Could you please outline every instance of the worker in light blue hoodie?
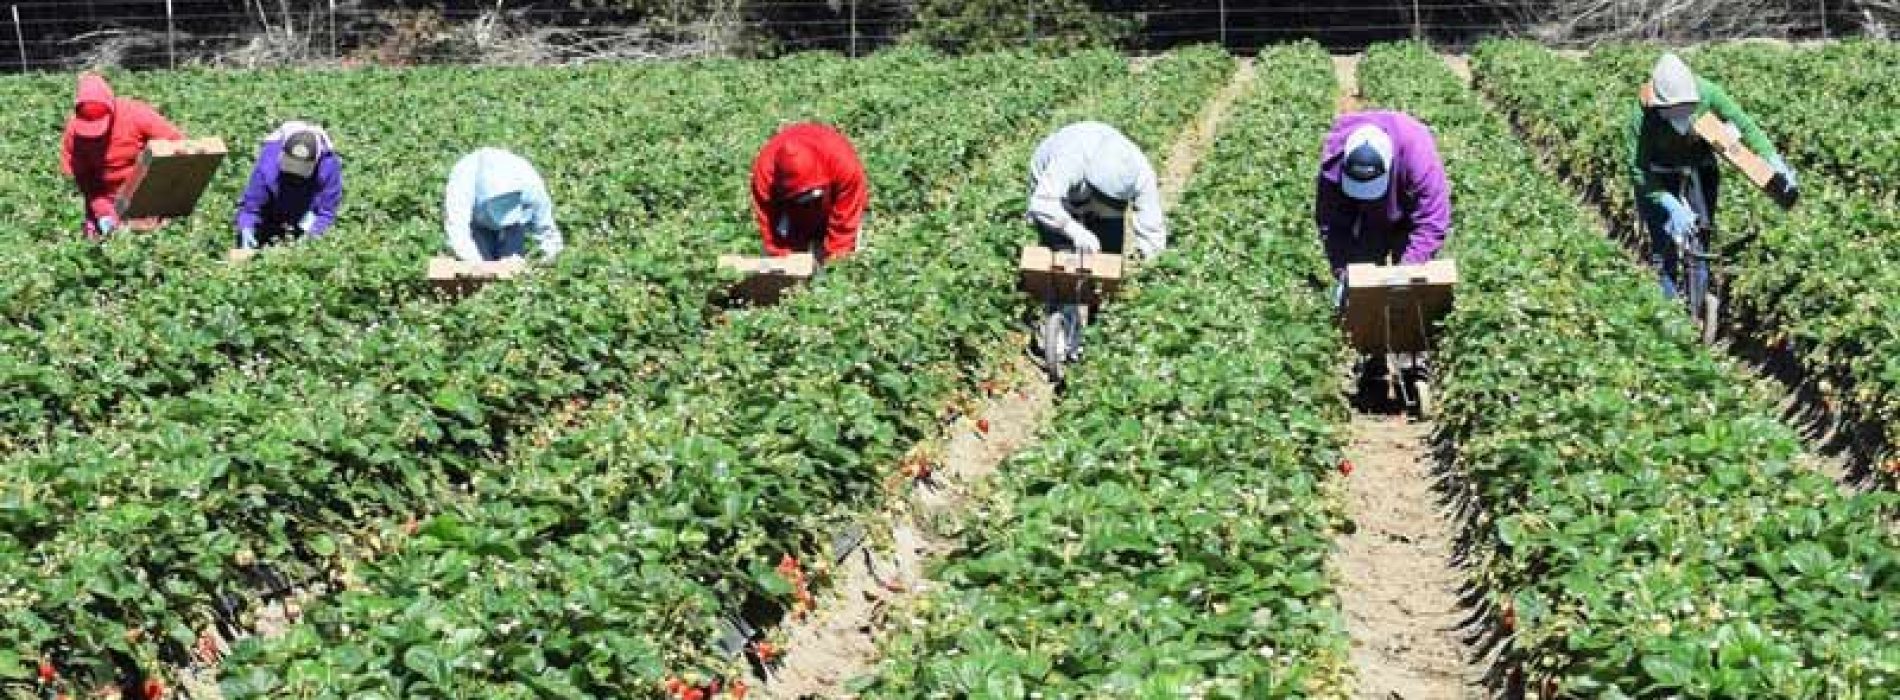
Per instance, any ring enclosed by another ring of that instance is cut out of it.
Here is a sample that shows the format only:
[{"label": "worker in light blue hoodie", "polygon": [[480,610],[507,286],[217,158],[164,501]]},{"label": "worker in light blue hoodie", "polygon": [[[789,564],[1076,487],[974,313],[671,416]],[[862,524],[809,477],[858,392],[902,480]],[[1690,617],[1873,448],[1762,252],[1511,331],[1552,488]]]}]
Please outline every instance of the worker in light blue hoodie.
[{"label": "worker in light blue hoodie", "polygon": [[543,180],[530,163],[516,154],[498,148],[481,148],[463,157],[452,169],[444,198],[444,219],[447,244],[456,257],[466,262],[491,261],[524,256],[531,238],[544,260],[551,260],[564,248],[563,240],[554,218],[552,203]]}]

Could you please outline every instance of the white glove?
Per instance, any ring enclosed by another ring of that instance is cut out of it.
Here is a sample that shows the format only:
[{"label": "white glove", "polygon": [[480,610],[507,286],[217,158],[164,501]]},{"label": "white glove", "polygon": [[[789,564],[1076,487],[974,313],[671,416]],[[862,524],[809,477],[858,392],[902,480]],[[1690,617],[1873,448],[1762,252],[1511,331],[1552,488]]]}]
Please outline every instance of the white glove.
[{"label": "white glove", "polygon": [[1099,238],[1085,227],[1079,224],[1072,224],[1065,232],[1073,244],[1076,251],[1087,254],[1099,253],[1102,248]]}]

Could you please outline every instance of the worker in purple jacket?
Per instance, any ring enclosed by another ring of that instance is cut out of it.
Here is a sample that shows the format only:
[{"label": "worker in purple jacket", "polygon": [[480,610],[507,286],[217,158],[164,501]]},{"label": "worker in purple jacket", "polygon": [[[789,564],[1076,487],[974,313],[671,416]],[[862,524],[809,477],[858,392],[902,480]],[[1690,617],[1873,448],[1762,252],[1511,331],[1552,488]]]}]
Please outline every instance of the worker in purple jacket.
[{"label": "worker in purple jacket", "polygon": [[1317,183],[1315,218],[1335,279],[1343,281],[1346,267],[1351,263],[1413,264],[1431,261],[1447,239],[1451,226],[1450,186],[1432,134],[1425,125],[1405,113],[1390,111],[1365,111],[1338,115],[1325,141]]},{"label": "worker in purple jacket", "polygon": [[343,197],[342,163],[327,134],[319,125],[291,120],[266,137],[260,147],[249,182],[238,204],[235,223],[238,233],[238,247],[248,249],[307,237],[318,238],[333,224]]}]

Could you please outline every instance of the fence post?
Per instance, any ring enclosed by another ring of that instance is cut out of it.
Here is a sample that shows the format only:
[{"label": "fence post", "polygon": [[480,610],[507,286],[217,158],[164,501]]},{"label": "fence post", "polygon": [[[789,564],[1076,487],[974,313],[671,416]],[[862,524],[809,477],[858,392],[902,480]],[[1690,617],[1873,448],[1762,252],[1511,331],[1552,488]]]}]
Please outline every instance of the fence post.
[{"label": "fence post", "polygon": [[857,0],[850,0],[850,22],[849,26],[850,40],[850,56],[855,59],[858,55],[858,38],[857,15]]},{"label": "fence post", "polygon": [[330,39],[330,46],[333,60],[339,59],[339,42],[337,34],[336,7],[336,0],[328,0]]},{"label": "fence post", "polygon": [[1414,17],[1413,39],[1418,40],[1423,40],[1422,21],[1422,17],[1419,0],[1413,0],[1412,5]]},{"label": "fence post", "polygon": [[1221,0],[1219,4],[1219,43],[1225,50],[1228,46],[1227,15],[1227,8],[1225,0]]},{"label": "fence post", "polygon": [[1819,5],[1820,13],[1821,33],[1824,40],[1830,38],[1829,25],[1829,17],[1826,0],[1820,0]]},{"label": "fence post", "polygon": [[165,6],[166,12],[168,62],[170,68],[176,69],[174,9],[172,0],[166,0]]},{"label": "fence post", "polygon": [[10,6],[12,19],[15,26],[16,40],[19,53],[20,69],[22,73],[28,72],[29,68],[26,51],[24,44],[23,33],[20,16],[17,4]]},{"label": "fence post", "polygon": [[1026,0],[1028,15],[1027,41],[1029,46],[1033,48],[1036,38],[1036,23],[1035,0]]}]

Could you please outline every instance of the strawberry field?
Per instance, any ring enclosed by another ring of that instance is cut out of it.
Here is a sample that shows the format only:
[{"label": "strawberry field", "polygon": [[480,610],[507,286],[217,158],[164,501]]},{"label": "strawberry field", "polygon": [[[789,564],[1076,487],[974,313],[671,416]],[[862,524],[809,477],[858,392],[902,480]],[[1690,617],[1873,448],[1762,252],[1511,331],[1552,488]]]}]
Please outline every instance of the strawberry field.
[{"label": "strawberry field", "polygon": [[[1026,448],[1005,457],[918,586],[875,624],[871,671],[839,682],[858,697],[1349,697],[1367,691],[1335,541],[1357,525],[1340,492],[1352,474],[1344,377],[1354,358],[1330,316],[1327,266],[1312,226],[1313,166],[1341,90],[1325,50],[1298,42],[1240,59],[1204,46],[1137,62],[1115,53],[947,55],[906,48],[855,60],[829,55],[544,69],[438,68],[295,72],[180,71],[114,75],[118,92],[151,100],[188,134],[225,136],[233,151],[196,214],[159,232],[87,244],[55,157],[70,75],[0,79],[16,110],[0,127],[1,186],[0,337],[0,698],[45,680],[74,697],[116,685],[174,687],[183,669],[214,655],[219,698],[767,697],[786,630],[826,614],[841,577],[837,536],[928,490],[932,447],[1020,377],[1025,300],[1015,286],[1027,162],[1040,136],[1082,118],[1116,124],[1163,170],[1186,157],[1168,253],[1144,265],[1088,332],[1088,354]],[[1488,692],[1546,697],[1888,697],[1900,679],[1900,559],[1891,492],[1850,490],[1820,472],[1763,381],[1699,337],[1619,244],[1630,222],[1598,220],[1577,193],[1623,210],[1626,110],[1657,49],[1615,45],[1576,60],[1525,42],[1488,42],[1473,55],[1474,88],[1422,44],[1375,46],[1355,69],[1366,107],[1405,109],[1432,127],[1453,182],[1460,293],[1435,357],[1442,408],[1421,458],[1431,460],[1457,541],[1472,660]],[[1800,49],[1715,45],[1688,54],[1751,109],[1803,173],[1801,206],[1785,213],[1731,178],[1721,214],[1739,334],[1794,352],[1835,409],[1900,440],[1900,280],[1890,234],[1900,223],[1893,48],[1877,41]],[[715,254],[756,249],[744,175],[759,145],[785,121],[826,120],[851,137],[873,183],[865,250],[775,307],[711,307]],[[570,248],[553,266],[457,300],[433,295],[419,273],[441,244],[437,201],[449,164],[479,144],[515,149],[546,175]],[[289,117],[326,122],[346,163],[350,199],[331,235],[228,266],[229,212],[260,133]],[[735,650],[720,642],[735,618],[759,628]],[[289,598],[300,614],[266,622],[267,604]]]}]

